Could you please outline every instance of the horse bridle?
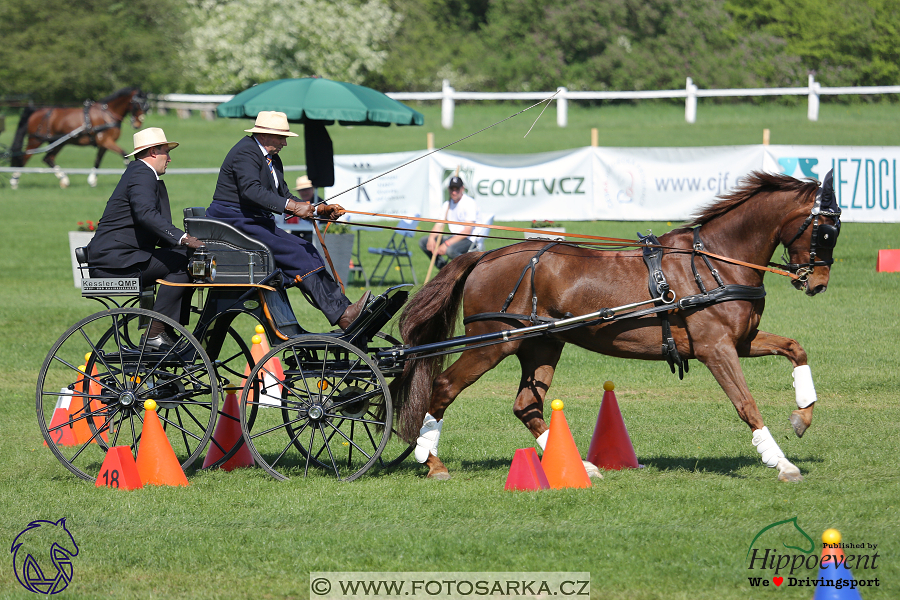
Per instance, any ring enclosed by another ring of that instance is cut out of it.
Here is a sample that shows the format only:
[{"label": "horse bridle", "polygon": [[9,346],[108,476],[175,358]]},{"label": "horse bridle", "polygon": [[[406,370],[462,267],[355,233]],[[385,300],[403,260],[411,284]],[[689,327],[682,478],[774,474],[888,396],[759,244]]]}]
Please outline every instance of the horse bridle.
[{"label": "horse bridle", "polygon": [[[818,248],[834,250],[841,226],[840,216],[842,211],[833,198],[833,191],[831,191],[828,201],[823,209],[823,193],[830,182],[826,177],[826,182],[817,192],[815,202],[809,214],[791,240],[784,244],[784,251],[782,257],[784,264],[769,263],[774,266],[778,266],[792,273],[796,274],[799,281],[806,281],[813,271],[815,267],[832,265],[834,261],[833,257],[825,260],[816,260]],[[787,254],[792,244],[804,233],[812,222],[812,234],[810,240],[809,262],[803,263],[790,263]],[[833,217],[834,225],[819,221],[821,216]]]}]

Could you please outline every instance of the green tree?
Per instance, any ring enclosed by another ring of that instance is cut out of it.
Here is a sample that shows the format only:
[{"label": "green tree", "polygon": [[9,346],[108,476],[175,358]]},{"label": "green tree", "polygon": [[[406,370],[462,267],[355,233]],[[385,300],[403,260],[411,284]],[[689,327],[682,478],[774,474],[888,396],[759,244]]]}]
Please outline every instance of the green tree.
[{"label": "green tree", "polygon": [[203,93],[236,93],[256,83],[282,78],[318,76],[361,84],[370,72],[378,71],[387,56],[386,45],[398,26],[400,18],[381,0],[189,0],[192,16],[192,44],[188,56],[196,91]]},{"label": "green tree", "polygon": [[118,0],[44,0],[40,2],[22,2],[14,0],[0,0],[0,96],[30,95],[36,102],[78,104],[85,99],[102,97],[120,88],[134,86],[150,92],[163,92],[183,87],[183,18],[179,3],[174,0],[159,0],[152,3],[122,2]]}]

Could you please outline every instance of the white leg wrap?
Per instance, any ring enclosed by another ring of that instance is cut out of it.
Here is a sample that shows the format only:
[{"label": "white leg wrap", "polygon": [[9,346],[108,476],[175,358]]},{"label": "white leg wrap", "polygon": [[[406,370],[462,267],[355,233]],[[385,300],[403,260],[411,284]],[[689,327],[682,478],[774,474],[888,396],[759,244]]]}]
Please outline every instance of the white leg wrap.
[{"label": "white leg wrap", "polygon": [[430,455],[437,456],[437,451],[442,428],[443,420],[437,421],[431,414],[426,413],[422,428],[420,430],[420,435],[417,439],[416,446],[414,453],[416,461],[420,463],[424,463]]},{"label": "white leg wrap", "polygon": [[806,408],[817,401],[817,397],[809,365],[795,367],[792,374],[796,397],[796,401],[799,408]]},{"label": "white leg wrap", "polygon": [[546,448],[546,446],[549,435],[549,429],[535,439],[538,444],[543,452]]},{"label": "white leg wrap", "polygon": [[53,169],[54,173],[59,180],[61,188],[66,188],[71,184],[67,176],[61,169],[59,165],[56,165]]},{"label": "white leg wrap", "polygon": [[770,433],[767,427],[753,431],[753,435],[752,442],[761,456],[762,462],[768,467],[773,468],[777,466],[780,460],[786,457]]},{"label": "white leg wrap", "polygon": [[87,180],[90,187],[96,187],[98,180],[97,173],[97,169],[92,169],[91,173],[88,176]]}]

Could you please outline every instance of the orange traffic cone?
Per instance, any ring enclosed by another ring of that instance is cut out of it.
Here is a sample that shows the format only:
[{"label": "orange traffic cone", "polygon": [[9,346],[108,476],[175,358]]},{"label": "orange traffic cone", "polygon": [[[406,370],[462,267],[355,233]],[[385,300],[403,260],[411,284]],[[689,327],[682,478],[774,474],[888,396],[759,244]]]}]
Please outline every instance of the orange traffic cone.
[{"label": "orange traffic cone", "polygon": [[96,487],[107,487],[130,490],[142,488],[143,484],[129,446],[116,446],[109,449],[102,465],[95,484]]},{"label": "orange traffic cone", "polygon": [[[228,391],[221,414],[212,437],[213,441],[210,446],[202,467],[207,468],[223,457],[234,445],[242,440],[242,434],[240,426],[238,400],[236,394],[232,391]],[[233,456],[220,466],[221,470],[230,471],[238,467],[254,466],[255,462],[246,443],[245,442]]]},{"label": "orange traffic cone", "polygon": [[[51,438],[57,446],[70,446],[77,445],[78,443],[69,423],[69,412],[62,404],[62,397],[60,397],[54,410],[48,429]],[[45,439],[44,446],[48,445]]]},{"label": "orange traffic cone", "polygon": [[156,410],[156,402],[152,400],[147,400],[144,405],[145,409],[143,426],[136,464],[141,480],[145,484],[180,486],[187,486],[188,482],[185,475],[160,423]]},{"label": "orange traffic cone", "polygon": [[[101,385],[90,378],[85,377],[85,385],[81,388],[83,392],[89,394],[94,397],[90,402],[90,410],[93,414],[97,414],[103,407],[102,402],[97,398],[101,393]],[[91,376],[96,380],[98,373],[96,361],[92,366],[91,372]],[[103,423],[103,419],[99,417],[95,417],[94,422],[99,430]],[[106,430],[100,432],[100,436],[105,442],[109,442]],[[92,355],[90,352],[85,355],[85,364],[89,362]],[[96,438],[91,442],[96,444]]]},{"label": "orange traffic cone", "polygon": [[[283,380],[284,375],[279,361],[276,368],[272,368],[272,362],[261,368],[258,372],[260,390],[258,402],[266,405],[277,406],[281,406],[281,387],[276,376]],[[265,336],[257,334],[252,337],[251,354],[255,363],[259,363],[263,359],[267,352],[263,347]],[[246,380],[250,373],[251,369],[249,363],[245,369],[244,378],[242,381],[242,387],[246,384]],[[256,399],[250,398],[250,402]]]},{"label": "orange traffic cone", "polygon": [[516,449],[505,485],[505,490],[532,490],[549,489],[550,485],[540,461],[534,448]]},{"label": "orange traffic cone", "polygon": [[640,468],[614,393],[614,383],[608,380],[604,384],[604,393],[596,425],[587,456],[587,461],[602,469],[617,470],[624,468]]},{"label": "orange traffic cone", "polygon": [[547,443],[541,462],[551,489],[570,488],[584,488],[591,487],[591,483],[562,410],[564,406],[562,400],[555,400],[551,403],[552,415]]}]

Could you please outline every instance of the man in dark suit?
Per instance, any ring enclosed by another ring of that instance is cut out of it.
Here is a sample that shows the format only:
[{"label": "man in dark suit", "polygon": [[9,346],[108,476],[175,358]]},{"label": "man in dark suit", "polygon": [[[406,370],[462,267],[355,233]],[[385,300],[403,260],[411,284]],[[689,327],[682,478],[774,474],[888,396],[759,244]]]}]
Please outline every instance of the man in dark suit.
[{"label": "man in dark suit", "polygon": [[[107,204],[94,236],[87,248],[91,277],[142,277],[143,285],[162,279],[176,283],[189,283],[187,248],[197,248],[202,245],[199,240],[174,227],[166,187],[159,177],[164,174],[171,159],[168,153],[179,144],[168,142],[162,128],[149,128],[134,134],[135,151],[128,155],[137,157],[126,169]],[[154,305],[154,310],[183,324],[188,323],[190,303],[191,288],[160,285]],[[147,344],[156,349],[174,344],[161,321],[153,321],[147,335]]]},{"label": "man in dark suit", "polygon": [[278,152],[287,145],[287,138],[298,136],[290,131],[286,114],[274,111],[261,111],[257,117],[254,127],[245,131],[253,135],[241,139],[228,153],[221,167],[213,199],[206,215],[230,224],[252,237],[266,244],[272,250],[276,264],[302,291],[315,307],[322,311],[331,324],[346,329],[359,315],[371,294],[367,290],[360,300],[352,304],[325,268],[321,256],[312,244],[279,228],[272,217],[273,213],[292,215],[306,219],[318,216],[328,219],[338,219],[345,211],[338,205],[313,205],[293,195],[285,181],[283,167]]}]

